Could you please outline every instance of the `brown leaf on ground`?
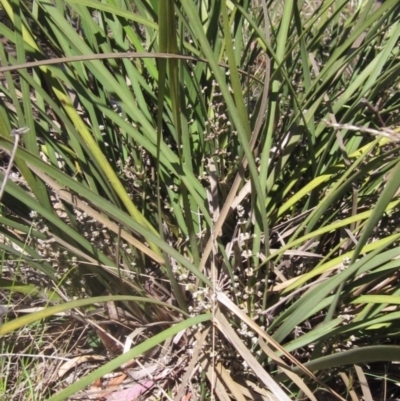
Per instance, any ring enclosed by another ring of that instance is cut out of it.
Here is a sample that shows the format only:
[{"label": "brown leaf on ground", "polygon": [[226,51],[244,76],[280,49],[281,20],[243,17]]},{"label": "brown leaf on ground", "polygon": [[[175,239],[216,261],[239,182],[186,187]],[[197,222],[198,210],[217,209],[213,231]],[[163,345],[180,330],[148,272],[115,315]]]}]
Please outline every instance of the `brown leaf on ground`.
[{"label": "brown leaf on ground", "polygon": [[97,361],[104,361],[105,357],[98,355],[84,355],[82,356],[74,357],[67,362],[63,364],[62,364],[57,373],[58,374],[58,378],[62,378],[67,372],[76,367],[86,362]]}]

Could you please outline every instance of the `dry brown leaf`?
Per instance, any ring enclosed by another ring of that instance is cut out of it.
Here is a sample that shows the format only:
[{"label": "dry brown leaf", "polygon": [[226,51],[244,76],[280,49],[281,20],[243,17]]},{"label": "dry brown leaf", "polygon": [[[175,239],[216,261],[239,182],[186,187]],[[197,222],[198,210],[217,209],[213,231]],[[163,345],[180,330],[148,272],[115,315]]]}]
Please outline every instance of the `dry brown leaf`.
[{"label": "dry brown leaf", "polygon": [[280,401],[291,401],[281,388],[272,378],[259,363],[243,343],[220,310],[218,308],[215,313],[215,321],[219,330],[223,333],[226,338],[230,341],[258,378],[277,398]]},{"label": "dry brown leaf", "polygon": [[105,357],[98,355],[82,355],[84,356],[80,356],[72,358],[67,362],[61,365],[57,372],[58,378],[61,378],[72,369],[77,367],[81,364],[86,363],[84,362],[100,361],[104,361]]},{"label": "dry brown leaf", "polygon": [[357,374],[360,385],[363,395],[364,401],[374,401],[364,372],[360,366],[356,365],[354,365],[356,373]]},{"label": "dry brown leaf", "polygon": [[203,369],[206,373],[208,379],[214,389],[214,392],[217,397],[220,401],[231,401],[231,399],[227,392],[225,388],[219,379],[218,376],[213,368],[209,362],[205,359],[203,359],[200,363]]},{"label": "dry brown leaf", "polygon": [[339,372],[339,374],[343,381],[346,386],[348,393],[350,396],[352,401],[359,401],[359,399],[346,373],[342,372]]},{"label": "dry brown leaf", "polygon": [[296,373],[292,372],[290,368],[281,358],[276,355],[273,350],[269,348],[265,341],[260,337],[258,341],[261,348],[267,356],[277,363],[277,364],[281,369],[288,377],[294,383],[308,396],[311,401],[318,401],[315,397],[312,392],[303,381],[301,377],[299,377]]},{"label": "dry brown leaf", "polygon": [[115,355],[118,355],[122,353],[123,349],[123,344],[116,339],[109,333],[101,327],[92,325],[93,329],[95,330],[101,341],[108,351]]},{"label": "dry brown leaf", "polygon": [[[277,350],[278,350],[285,356],[305,374],[317,382],[322,384],[314,374],[289,353],[276,341],[264,331],[251,319],[221,291],[218,291],[217,294],[218,301],[226,307],[236,315],[254,331],[262,338],[266,340],[268,344],[271,344]],[[341,401],[346,401],[340,395],[330,388],[328,388],[324,385],[329,391],[333,395]],[[235,335],[236,337],[236,334],[230,326],[229,326]],[[220,315],[223,316],[221,312]]]},{"label": "dry brown leaf", "polygon": [[227,371],[221,364],[222,363],[218,363],[217,368],[218,372],[220,372],[221,381],[223,382],[230,391],[233,397],[238,401],[246,401],[246,400],[242,393],[241,388],[232,378],[230,374]]},{"label": "dry brown leaf", "polygon": [[119,316],[115,302],[111,301],[110,301],[106,303],[106,307],[108,312],[108,314],[111,320],[120,321]]},{"label": "dry brown leaf", "polygon": [[179,401],[184,395],[186,387],[194,372],[196,365],[199,360],[199,355],[208,334],[210,330],[210,327],[207,327],[203,332],[197,333],[195,337],[197,342],[189,364],[186,369],[186,372],[183,378],[179,388],[177,394],[174,398],[175,401]]},{"label": "dry brown leaf", "polygon": [[183,397],[182,397],[181,401],[189,401],[192,395],[192,393],[188,393],[188,394]]},{"label": "dry brown leaf", "polygon": [[90,385],[90,391],[92,392],[96,392],[101,388],[102,384],[102,379],[100,378],[98,379]]},{"label": "dry brown leaf", "polygon": [[127,377],[128,376],[124,373],[122,373],[117,376],[112,378],[111,378],[107,386],[107,387],[111,387],[120,385]]},{"label": "dry brown leaf", "polygon": [[242,394],[246,396],[248,398],[258,401],[277,401],[277,398],[266,390],[259,387],[254,383],[248,380],[244,382],[247,386],[242,386],[241,384],[237,383],[237,385],[241,388]]},{"label": "dry brown leaf", "polygon": [[111,394],[109,393],[118,390],[118,386],[123,383],[123,381],[127,378],[126,374],[121,372],[119,375],[110,379],[105,390],[103,391],[98,393],[98,399],[100,400],[109,395]]}]

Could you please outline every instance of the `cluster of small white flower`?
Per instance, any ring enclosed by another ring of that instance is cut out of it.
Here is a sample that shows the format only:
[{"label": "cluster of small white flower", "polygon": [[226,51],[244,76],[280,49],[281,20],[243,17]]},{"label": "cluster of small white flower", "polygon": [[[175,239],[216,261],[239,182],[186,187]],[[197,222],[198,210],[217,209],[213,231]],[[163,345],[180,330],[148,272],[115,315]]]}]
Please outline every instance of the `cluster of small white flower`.
[{"label": "cluster of small white flower", "polygon": [[213,304],[211,300],[211,296],[210,289],[206,287],[202,287],[192,292],[193,306],[189,306],[189,311],[192,316],[211,311]]}]

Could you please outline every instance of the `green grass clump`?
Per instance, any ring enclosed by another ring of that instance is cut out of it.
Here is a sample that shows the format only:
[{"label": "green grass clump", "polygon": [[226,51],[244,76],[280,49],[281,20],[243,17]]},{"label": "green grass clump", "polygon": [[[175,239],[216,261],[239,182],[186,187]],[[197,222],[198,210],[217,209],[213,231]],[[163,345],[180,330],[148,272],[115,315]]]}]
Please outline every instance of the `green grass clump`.
[{"label": "green grass clump", "polygon": [[[166,397],[168,390],[179,400],[189,389],[202,399],[252,398],[250,390],[279,400],[322,399],[384,399],[397,396],[390,387],[364,377],[382,376],[382,365],[390,382],[397,370],[398,310],[399,196],[400,177],[399,134],[399,7],[396,0],[352,2],[344,1],[307,2],[227,1],[152,1],[2,0],[1,49],[0,147],[5,166],[14,145],[16,129],[27,127],[30,131],[22,136],[10,173],[0,171],[7,183],[2,201],[0,246],[4,253],[5,279],[20,284],[7,289],[7,300],[22,294],[45,307],[42,311],[6,321],[0,328],[3,337],[27,324],[72,309],[91,329],[84,352],[98,352],[100,342],[111,361],[90,373],[82,371],[71,386],[61,381],[52,387],[51,401],[66,399],[138,355],[162,345],[152,357],[179,372],[180,386],[165,385],[158,397]],[[128,336],[138,326],[142,327],[129,353],[121,353]],[[168,339],[184,329],[186,336],[172,343]],[[20,260],[22,274],[12,268],[14,260]],[[189,374],[198,368],[203,372],[196,379]]]}]

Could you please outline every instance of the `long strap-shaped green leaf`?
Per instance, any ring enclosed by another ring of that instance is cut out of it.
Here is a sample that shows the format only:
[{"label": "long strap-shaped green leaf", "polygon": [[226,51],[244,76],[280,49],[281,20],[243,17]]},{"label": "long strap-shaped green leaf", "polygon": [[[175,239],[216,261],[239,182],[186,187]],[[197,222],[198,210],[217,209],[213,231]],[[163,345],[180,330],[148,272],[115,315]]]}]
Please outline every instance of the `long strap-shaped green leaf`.
[{"label": "long strap-shaped green leaf", "polygon": [[95,10],[102,11],[134,21],[144,26],[152,29],[157,30],[158,28],[157,24],[156,24],[149,19],[143,17],[137,13],[131,12],[119,7],[112,4],[108,4],[100,2],[97,0],[66,0],[67,3],[74,4],[78,4],[82,6],[86,6],[91,8]]},{"label": "long strap-shaped green leaf", "polygon": [[[48,204],[48,198],[43,194],[44,184],[39,183],[27,167],[23,159],[22,159],[16,155],[15,159],[15,163],[32,191],[39,200],[44,204]],[[12,139],[10,135],[10,124],[5,115],[0,115],[0,135],[8,139]],[[18,39],[22,34],[22,37],[29,45],[35,49],[38,49],[36,42],[32,39],[25,25],[20,20],[21,28],[21,35],[17,35]],[[9,16],[10,20],[14,22],[14,16],[13,9],[8,0],[0,0],[0,4],[1,4],[4,10]],[[32,124],[29,126],[32,127]]]},{"label": "long strap-shaped green leaf", "polygon": [[380,220],[386,209],[392,200],[396,192],[400,186],[400,161],[393,169],[390,177],[383,191],[375,205],[374,209],[369,218],[355,249],[352,258],[352,263],[354,263],[359,256],[363,247],[364,247],[368,240],[371,234],[377,225],[378,221]]},{"label": "long strap-shaped green leaf", "polygon": [[[158,63],[159,69],[159,80],[158,85],[159,89],[158,98],[157,135],[157,177],[158,199],[159,227],[160,235],[163,236],[163,232],[161,208],[161,197],[159,192],[160,184],[160,156],[162,137],[162,118],[163,112],[167,78],[166,74],[167,70],[167,62],[169,77],[171,102],[175,127],[178,133],[178,149],[180,148],[179,143],[181,134],[178,95],[178,67],[177,60],[169,59],[168,60],[160,59]],[[162,52],[171,52],[177,53],[176,34],[174,27],[174,0],[164,0],[159,2],[158,9],[159,35],[159,50]],[[174,294],[181,308],[186,309],[186,305],[185,298],[168,262],[166,259],[166,270],[172,286]],[[183,158],[180,158],[181,163]]]},{"label": "long strap-shaped green leaf", "polygon": [[[346,365],[365,363],[397,361],[400,359],[400,346],[392,346],[378,345],[376,346],[370,346],[353,349],[330,355],[327,355],[304,364],[311,371],[330,369]],[[278,381],[284,377],[284,374],[278,374],[274,379]],[[302,372],[296,367],[292,369],[295,373],[302,374]]]}]

